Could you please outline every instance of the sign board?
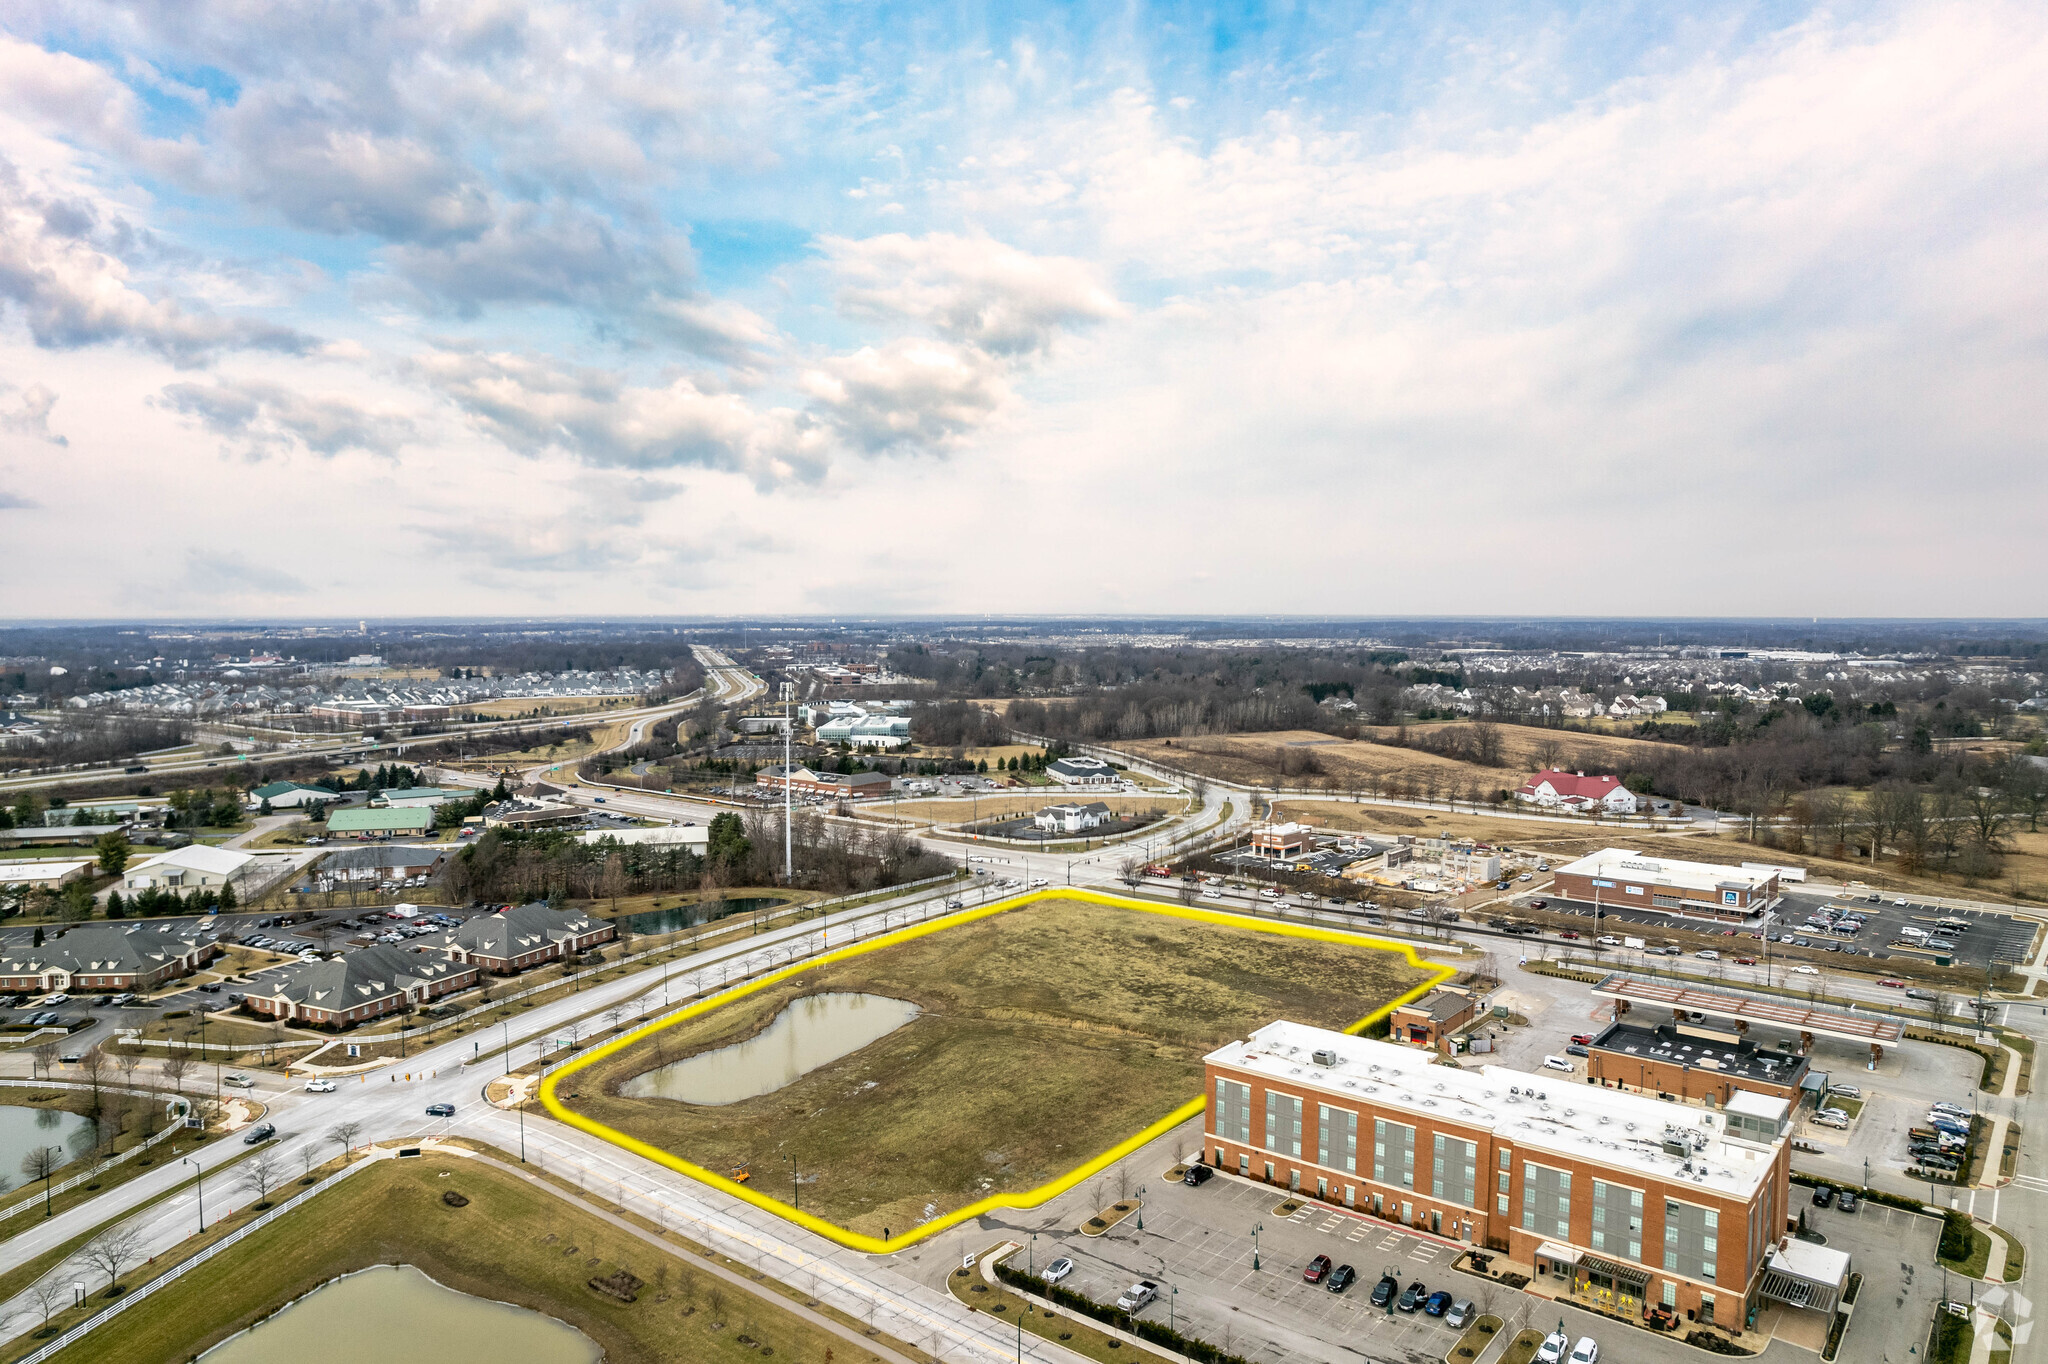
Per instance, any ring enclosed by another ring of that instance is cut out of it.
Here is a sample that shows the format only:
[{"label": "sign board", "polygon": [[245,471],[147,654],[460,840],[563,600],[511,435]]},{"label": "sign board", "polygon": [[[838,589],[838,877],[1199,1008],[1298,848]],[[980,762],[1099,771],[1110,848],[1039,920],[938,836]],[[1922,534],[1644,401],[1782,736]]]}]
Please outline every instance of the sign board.
[{"label": "sign board", "polygon": [[415,1147],[402,1148],[397,1151],[397,1156],[401,1158],[414,1157],[418,1157],[422,1154],[421,1148]]},{"label": "sign board", "polygon": [[350,1058],[360,1058],[361,1050],[360,1044],[354,1043],[348,1043],[346,1046],[346,1055]]}]

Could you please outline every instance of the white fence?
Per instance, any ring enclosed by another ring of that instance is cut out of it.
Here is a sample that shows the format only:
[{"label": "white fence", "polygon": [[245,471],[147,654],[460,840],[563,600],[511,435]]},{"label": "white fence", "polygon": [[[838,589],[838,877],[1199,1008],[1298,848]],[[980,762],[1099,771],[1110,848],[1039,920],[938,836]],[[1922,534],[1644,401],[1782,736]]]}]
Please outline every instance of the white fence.
[{"label": "white fence", "polygon": [[148,1297],[270,1223],[275,1219],[295,1209],[297,1204],[322,1192],[358,1170],[372,1164],[373,1160],[364,1160],[345,1167],[297,1197],[276,1206],[256,1219],[145,1284],[17,1362],[21,1364],[40,1364],[125,1310]]},{"label": "white fence", "polygon": [[[182,1130],[184,1119],[191,1111],[190,1101],[179,1097],[173,1101],[183,1105],[181,1112],[170,1120],[167,1127],[141,1144],[117,1155],[109,1157],[83,1172],[56,1183],[13,1205],[0,1209],[0,1223],[61,1193],[89,1182],[120,1163],[146,1152]],[[51,1086],[83,1089],[89,1086],[61,1082],[0,1079],[0,1085],[43,1088]],[[155,1098],[157,1091],[127,1090],[123,1091]]]}]

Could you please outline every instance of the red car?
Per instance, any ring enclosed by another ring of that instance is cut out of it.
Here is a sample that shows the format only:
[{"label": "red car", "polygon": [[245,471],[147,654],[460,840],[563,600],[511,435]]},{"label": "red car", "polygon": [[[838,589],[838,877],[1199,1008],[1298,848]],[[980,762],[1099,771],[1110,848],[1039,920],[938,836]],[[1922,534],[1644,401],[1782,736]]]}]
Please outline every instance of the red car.
[{"label": "red car", "polygon": [[1737,965],[1752,966],[1756,964],[1756,957],[1740,956],[1734,959]]},{"label": "red car", "polygon": [[1876,983],[1880,986],[1891,988],[1905,988],[1907,983],[1904,980],[1892,978],[1883,978]]},{"label": "red car", "polygon": [[1578,1034],[1572,1036],[1570,1040],[1572,1044],[1585,1046],[1593,1043],[1595,1039],[1595,1035],[1591,1034]]},{"label": "red car", "polygon": [[1561,938],[1574,940],[1579,939],[1581,935],[1575,930],[1566,929],[1559,932],[1558,936]]},{"label": "red car", "polygon": [[1310,1283],[1320,1283],[1332,1269],[1332,1260],[1328,1255],[1319,1254],[1309,1263],[1304,1272],[1304,1281]]}]

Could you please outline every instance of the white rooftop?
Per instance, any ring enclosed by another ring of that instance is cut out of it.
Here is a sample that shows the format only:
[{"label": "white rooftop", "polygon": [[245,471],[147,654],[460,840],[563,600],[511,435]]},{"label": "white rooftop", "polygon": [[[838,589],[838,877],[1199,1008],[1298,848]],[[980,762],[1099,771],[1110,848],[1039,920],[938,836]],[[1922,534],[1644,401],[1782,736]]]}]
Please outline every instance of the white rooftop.
[{"label": "white rooftop", "polygon": [[1682,889],[1711,892],[1726,887],[1762,888],[1772,877],[1774,871],[1655,857],[1633,850],[1608,847],[1558,869],[1562,873],[1671,886]]},{"label": "white rooftop", "polygon": [[1767,1255],[1767,1266],[1811,1281],[1839,1287],[1848,1274],[1851,1258],[1848,1253],[1786,1236]]},{"label": "white rooftop", "polygon": [[[1773,1148],[1725,1138],[1718,1113],[1586,1084],[1574,1077],[1490,1065],[1476,1071],[1434,1063],[1434,1053],[1282,1020],[1208,1054],[1207,1062],[1347,1099],[1489,1131],[1520,1148],[1569,1156],[1746,1199],[1770,1172]],[[1313,1058],[1319,1050],[1336,1054],[1336,1065],[1318,1065]],[[1684,1143],[1686,1156],[1666,1153],[1665,1142]]]},{"label": "white rooftop", "polygon": [[90,865],[92,859],[70,860],[46,859],[32,859],[12,861],[0,861],[0,885],[63,879]]},{"label": "white rooftop", "polygon": [[231,875],[255,859],[253,855],[233,850],[198,844],[192,845],[160,854],[126,868],[129,874],[146,868],[175,867],[219,875]]},{"label": "white rooftop", "polygon": [[1776,1122],[1784,1120],[1791,1106],[1784,1099],[1752,1091],[1737,1089],[1731,1095],[1724,1107],[1725,1111],[1763,1118]]}]

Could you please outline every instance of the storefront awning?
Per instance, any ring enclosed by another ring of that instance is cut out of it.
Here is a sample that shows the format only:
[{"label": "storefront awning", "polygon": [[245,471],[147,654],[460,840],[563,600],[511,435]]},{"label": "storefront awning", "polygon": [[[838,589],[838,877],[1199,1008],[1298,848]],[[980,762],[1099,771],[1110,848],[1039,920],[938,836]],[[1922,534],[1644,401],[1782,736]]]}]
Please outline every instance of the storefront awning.
[{"label": "storefront awning", "polygon": [[1557,1243],[1546,1241],[1540,1244],[1536,1252],[1536,1257],[1556,1263],[1566,1263],[1575,1264],[1580,1260],[1582,1252],[1575,1248]]},{"label": "storefront awning", "polygon": [[1587,1272],[1601,1274],[1610,1278],[1619,1286],[1628,1286],[1639,1290],[1646,1286],[1651,1276],[1649,1271],[1638,1267],[1619,1263],[1595,1256],[1589,1255],[1584,1258],[1583,1267]]}]

